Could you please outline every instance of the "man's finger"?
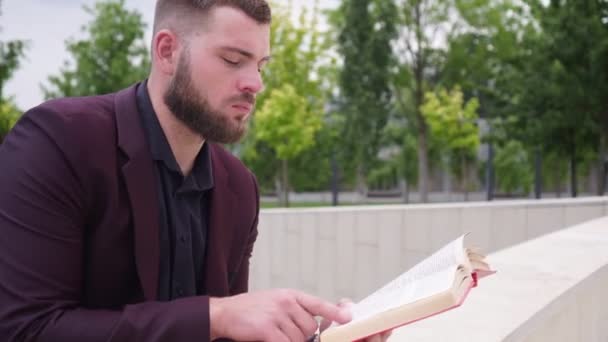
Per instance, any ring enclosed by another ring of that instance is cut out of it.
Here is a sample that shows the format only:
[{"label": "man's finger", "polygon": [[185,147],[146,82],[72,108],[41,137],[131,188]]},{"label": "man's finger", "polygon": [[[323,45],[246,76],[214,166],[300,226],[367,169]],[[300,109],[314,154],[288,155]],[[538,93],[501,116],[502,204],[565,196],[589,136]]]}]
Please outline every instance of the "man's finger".
[{"label": "man's finger", "polygon": [[277,327],[277,328],[267,330],[265,336],[265,341],[290,342],[290,340],[283,331]]},{"label": "man's finger", "polygon": [[329,328],[332,323],[333,322],[325,318],[323,318],[320,325],[320,331],[322,332]]},{"label": "man's finger", "polygon": [[[337,305],[342,309],[346,308],[350,312],[352,312],[351,308],[353,304],[352,300],[348,298],[341,298]],[[320,325],[320,331],[323,331],[330,327],[330,326],[333,322],[329,320],[325,319],[323,319]]]},{"label": "man's finger", "polygon": [[299,305],[300,305],[313,316],[320,316],[332,321],[344,324],[351,320],[351,315],[348,309],[339,307],[331,303],[301,292],[296,292],[296,299]]},{"label": "man's finger", "polygon": [[290,311],[290,316],[292,320],[298,327],[302,331],[305,336],[312,336],[316,332],[318,327],[318,323],[316,319],[307,311],[301,306],[295,305],[295,308]]},{"label": "man's finger", "polygon": [[303,332],[300,329],[289,317],[285,317],[279,321],[279,327],[282,332],[288,337],[289,341],[303,341],[309,336],[305,336]]}]

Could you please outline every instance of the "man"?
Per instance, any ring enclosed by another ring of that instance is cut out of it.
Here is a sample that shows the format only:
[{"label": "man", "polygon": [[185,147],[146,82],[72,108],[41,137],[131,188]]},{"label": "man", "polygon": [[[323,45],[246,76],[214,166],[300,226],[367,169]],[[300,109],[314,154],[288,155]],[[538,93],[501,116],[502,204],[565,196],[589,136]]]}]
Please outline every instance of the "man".
[{"label": "man", "polygon": [[276,290],[247,293],[249,260],[257,233],[259,199],[255,177],[236,159],[216,144],[236,142],[243,136],[258,93],[263,89],[261,70],[269,59],[270,10],[265,0],[157,0],[152,49],[152,69],[148,80],[115,94],[49,101],[27,112],[0,147],[0,317],[0,341],[207,341],[225,338],[240,341],[304,341],[317,331],[316,315],[342,324],[350,320],[348,310],[295,290]]}]

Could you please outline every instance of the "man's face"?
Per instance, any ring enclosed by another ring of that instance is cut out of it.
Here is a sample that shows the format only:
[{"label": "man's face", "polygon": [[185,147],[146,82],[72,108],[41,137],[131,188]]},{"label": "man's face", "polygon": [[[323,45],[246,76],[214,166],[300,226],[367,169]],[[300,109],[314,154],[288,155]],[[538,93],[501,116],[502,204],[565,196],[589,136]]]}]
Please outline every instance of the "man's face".
[{"label": "man's face", "polygon": [[176,70],[164,97],[165,102],[174,115],[191,129],[207,140],[222,143],[232,143],[238,141],[246,131],[249,118],[254,109],[256,94],[263,90],[263,83],[261,77],[261,70],[268,60],[270,51],[270,25],[261,25],[239,10],[229,7],[219,7],[212,10],[208,15],[206,28],[189,39],[187,46],[183,47]]}]

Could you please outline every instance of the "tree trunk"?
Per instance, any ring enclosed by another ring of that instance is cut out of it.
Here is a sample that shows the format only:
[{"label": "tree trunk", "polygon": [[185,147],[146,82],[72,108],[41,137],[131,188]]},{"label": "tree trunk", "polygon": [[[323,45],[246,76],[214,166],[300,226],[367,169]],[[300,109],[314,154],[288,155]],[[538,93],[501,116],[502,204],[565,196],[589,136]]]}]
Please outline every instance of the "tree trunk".
[{"label": "tree trunk", "polygon": [[415,7],[416,35],[416,55],[414,63],[415,89],[415,94],[414,98],[418,127],[418,150],[419,176],[418,186],[420,197],[420,201],[424,203],[428,202],[428,196],[429,190],[428,183],[429,179],[428,154],[428,129],[426,121],[421,112],[421,108],[424,98],[423,74],[425,66],[425,53],[423,45],[423,36],[421,4],[418,1]]},{"label": "tree trunk", "polygon": [[598,163],[597,168],[598,172],[597,193],[598,196],[603,196],[606,191],[606,167],[608,162],[607,147],[608,140],[606,136],[608,133],[608,128],[605,124],[603,129],[600,133],[598,155]]},{"label": "tree trunk", "polygon": [[402,178],[399,182],[400,186],[402,201],[404,204],[408,204],[409,202],[409,185],[406,179]]},{"label": "tree trunk", "polygon": [[332,206],[338,206],[339,202],[339,183],[338,166],[336,158],[335,152],[332,148],[331,159],[330,161],[332,173],[331,180],[332,204]]},{"label": "tree trunk", "polygon": [[451,164],[452,162],[450,156],[446,154],[442,159],[443,168],[442,172],[442,191],[447,197],[447,201],[450,202],[452,201],[452,169]]},{"label": "tree trunk", "polygon": [[277,201],[278,206],[281,207],[283,204],[283,190],[281,177],[282,175],[277,174],[275,177],[275,190]]},{"label": "tree trunk", "polygon": [[468,178],[468,164],[465,156],[462,156],[462,184],[464,192],[464,200],[467,201],[469,200],[469,189]]},{"label": "tree trunk", "polygon": [[562,167],[566,167],[567,169],[567,165],[563,165],[560,161],[556,161],[553,167],[558,169],[559,170],[557,173],[557,177],[554,178],[555,184],[555,194],[557,198],[561,198],[562,190],[562,180],[559,176],[559,171],[560,173]]},{"label": "tree trunk", "polygon": [[289,207],[289,191],[288,170],[288,161],[284,159],[284,160],[281,161],[282,167],[282,205],[285,207]]},{"label": "tree trunk", "polygon": [[494,185],[495,181],[494,162],[494,146],[492,142],[489,142],[488,147],[488,158],[486,172],[486,197],[487,201],[493,201],[494,197]]},{"label": "tree trunk", "polygon": [[426,121],[421,112],[421,107],[423,102],[422,79],[422,72],[417,70],[416,69],[417,79],[416,92],[415,97],[418,126],[418,189],[420,197],[420,202],[424,203],[428,203],[428,194],[429,190],[428,185],[429,176],[428,159],[428,129]]},{"label": "tree trunk", "polygon": [[535,155],[535,198],[537,199],[541,199],[542,197],[542,153],[540,148],[537,148]]},{"label": "tree trunk", "polygon": [[576,151],[576,147],[575,143],[572,143],[571,148],[570,172],[571,180],[571,196],[573,197],[577,197],[578,193],[577,192],[577,172]]},{"label": "tree trunk", "polygon": [[419,128],[418,141],[418,162],[419,160],[418,171],[419,177],[418,184],[418,188],[420,196],[420,200],[423,204],[428,202],[428,181],[429,177],[428,172],[428,158],[427,135],[426,128],[422,128],[427,124],[424,122],[420,122],[421,128]]},{"label": "tree trunk", "polygon": [[358,202],[361,203],[367,198],[368,192],[365,173],[364,171],[364,167],[361,163],[357,167],[357,171],[356,178],[357,186]]},{"label": "tree trunk", "polygon": [[[4,101],[3,92],[4,83],[4,80],[0,78],[0,104],[1,106]],[[0,6],[2,3],[2,1],[0,0]]]}]

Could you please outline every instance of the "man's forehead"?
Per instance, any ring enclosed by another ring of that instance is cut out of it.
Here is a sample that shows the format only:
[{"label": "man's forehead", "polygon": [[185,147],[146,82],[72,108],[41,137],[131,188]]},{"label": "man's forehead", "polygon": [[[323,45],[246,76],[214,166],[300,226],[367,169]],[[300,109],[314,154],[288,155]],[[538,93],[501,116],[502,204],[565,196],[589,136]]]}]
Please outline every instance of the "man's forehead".
[{"label": "man's forehead", "polygon": [[270,31],[270,23],[260,23],[241,10],[230,6],[216,6],[207,13],[205,20],[205,26],[210,30],[229,30],[233,28],[239,28],[243,31],[258,28],[258,29]]},{"label": "man's forehead", "polygon": [[202,40],[205,44],[211,44],[215,48],[222,48],[227,46],[241,49],[262,58],[270,54],[270,24],[261,24],[238,9],[226,6],[219,6],[210,11],[204,26],[200,32]]}]

